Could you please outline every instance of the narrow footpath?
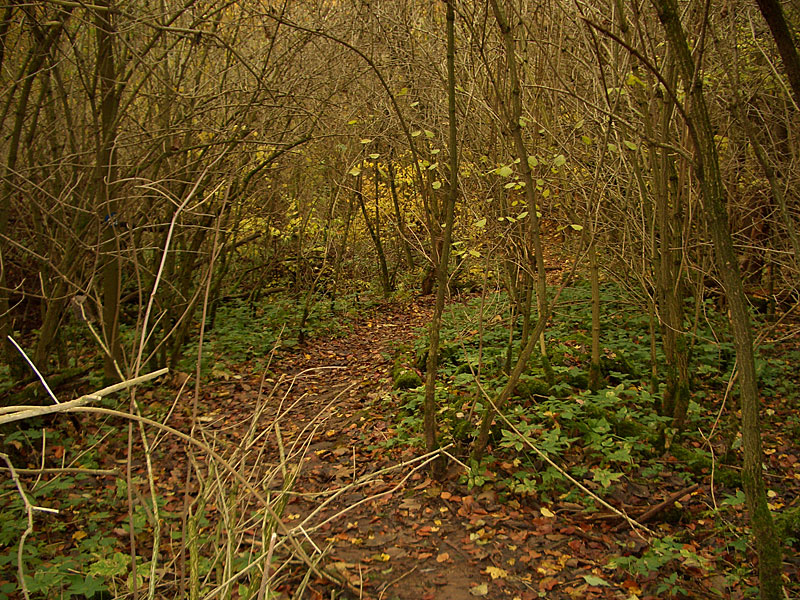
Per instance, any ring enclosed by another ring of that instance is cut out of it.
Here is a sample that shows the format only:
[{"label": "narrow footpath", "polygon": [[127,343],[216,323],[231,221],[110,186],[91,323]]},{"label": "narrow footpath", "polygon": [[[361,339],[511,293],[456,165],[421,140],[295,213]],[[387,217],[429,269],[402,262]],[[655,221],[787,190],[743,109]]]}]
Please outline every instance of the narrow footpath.
[{"label": "narrow footpath", "polygon": [[[282,451],[286,466],[299,469],[282,517],[289,527],[301,524],[316,548],[325,550],[324,568],[347,586],[346,597],[385,600],[512,598],[628,598],[632,590],[596,587],[589,584],[600,580],[598,564],[591,558],[606,554],[615,543],[613,537],[584,532],[578,525],[540,510],[537,505],[513,500],[500,504],[495,491],[469,490],[464,481],[465,468],[453,461],[445,481],[433,481],[419,449],[393,443],[393,427],[400,407],[391,387],[392,358],[399,346],[409,347],[430,318],[432,307],[430,300],[403,305],[384,305],[351,325],[353,331],[344,337],[309,340],[302,348],[282,357],[269,367],[267,378],[255,376],[207,386],[204,392],[216,415],[226,415],[228,423],[237,414],[253,414],[255,398],[265,407],[258,421],[271,428],[266,455],[275,462]],[[318,578],[310,583],[305,598],[332,598],[333,585]],[[275,443],[277,428],[281,443]]]}]

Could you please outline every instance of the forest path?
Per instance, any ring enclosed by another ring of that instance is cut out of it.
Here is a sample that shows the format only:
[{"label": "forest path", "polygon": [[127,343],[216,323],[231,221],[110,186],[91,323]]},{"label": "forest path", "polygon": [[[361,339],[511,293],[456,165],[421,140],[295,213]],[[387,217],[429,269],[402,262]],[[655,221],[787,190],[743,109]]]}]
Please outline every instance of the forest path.
[{"label": "forest path", "polygon": [[[282,518],[290,528],[301,524],[319,548],[327,548],[326,568],[348,583],[349,596],[332,595],[330,584],[318,579],[304,597],[402,600],[496,598],[539,598],[601,597],[609,592],[589,585],[580,575],[600,572],[590,555],[604,554],[612,545],[611,537],[587,534],[565,521],[541,513],[538,507],[514,501],[499,503],[495,491],[470,490],[458,479],[467,471],[452,461],[448,479],[432,481],[417,449],[402,443],[392,444],[399,405],[391,390],[392,359],[400,345],[409,348],[432,315],[432,299],[423,299],[405,305],[385,304],[350,324],[351,332],[343,337],[311,339],[299,350],[282,356],[268,368],[269,378],[239,378],[234,391],[221,395],[214,387],[205,389],[218,414],[252,414],[253,404],[242,401],[258,391],[265,410],[258,423],[278,424],[288,465],[301,465]],[[274,426],[266,442],[268,458],[276,461]]]}]

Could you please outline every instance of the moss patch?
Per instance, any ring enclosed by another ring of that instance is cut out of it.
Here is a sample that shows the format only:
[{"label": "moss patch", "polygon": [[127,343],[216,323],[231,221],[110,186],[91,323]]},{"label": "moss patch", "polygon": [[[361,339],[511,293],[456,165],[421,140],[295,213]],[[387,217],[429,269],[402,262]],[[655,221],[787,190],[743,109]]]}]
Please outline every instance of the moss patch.
[{"label": "moss patch", "polygon": [[400,369],[393,377],[393,388],[399,390],[413,389],[422,385],[421,377],[414,371],[409,369]]}]

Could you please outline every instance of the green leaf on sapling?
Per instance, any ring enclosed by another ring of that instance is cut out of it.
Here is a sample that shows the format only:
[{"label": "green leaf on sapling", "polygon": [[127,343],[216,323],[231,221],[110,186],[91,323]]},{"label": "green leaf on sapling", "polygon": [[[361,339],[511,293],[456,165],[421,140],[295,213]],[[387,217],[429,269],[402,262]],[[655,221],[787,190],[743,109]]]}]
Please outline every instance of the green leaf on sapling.
[{"label": "green leaf on sapling", "polygon": [[513,170],[508,166],[504,166],[497,169],[495,170],[496,174],[502,177],[506,177],[510,176],[513,172]]}]

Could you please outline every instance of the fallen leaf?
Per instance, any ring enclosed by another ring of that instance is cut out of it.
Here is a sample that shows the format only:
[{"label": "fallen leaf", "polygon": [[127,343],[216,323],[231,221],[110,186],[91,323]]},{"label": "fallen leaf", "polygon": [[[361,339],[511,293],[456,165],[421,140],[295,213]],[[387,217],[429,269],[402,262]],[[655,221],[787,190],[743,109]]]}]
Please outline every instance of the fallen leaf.
[{"label": "fallen leaf", "polygon": [[450,559],[449,554],[448,552],[444,552],[439,554],[436,558],[437,563],[442,563],[447,561]]},{"label": "fallen leaf", "polygon": [[479,585],[470,589],[470,594],[474,596],[486,596],[488,593],[488,583],[483,583]]},{"label": "fallen leaf", "polygon": [[509,573],[505,570],[494,566],[490,566],[486,568],[486,573],[491,576],[492,580],[498,579],[502,579],[507,578],[508,574]]},{"label": "fallen leaf", "polygon": [[592,586],[609,586],[610,584],[600,577],[593,575],[581,575],[586,582],[586,583]]},{"label": "fallen leaf", "polygon": [[430,477],[428,477],[421,483],[413,487],[414,490],[420,490],[425,488],[430,485],[432,481]]},{"label": "fallen leaf", "polygon": [[545,507],[540,507],[540,512],[544,517],[551,518],[555,516],[555,514],[547,508]]},{"label": "fallen leaf", "polygon": [[550,591],[556,586],[558,582],[556,578],[552,577],[546,577],[539,581],[539,586],[540,590]]}]

